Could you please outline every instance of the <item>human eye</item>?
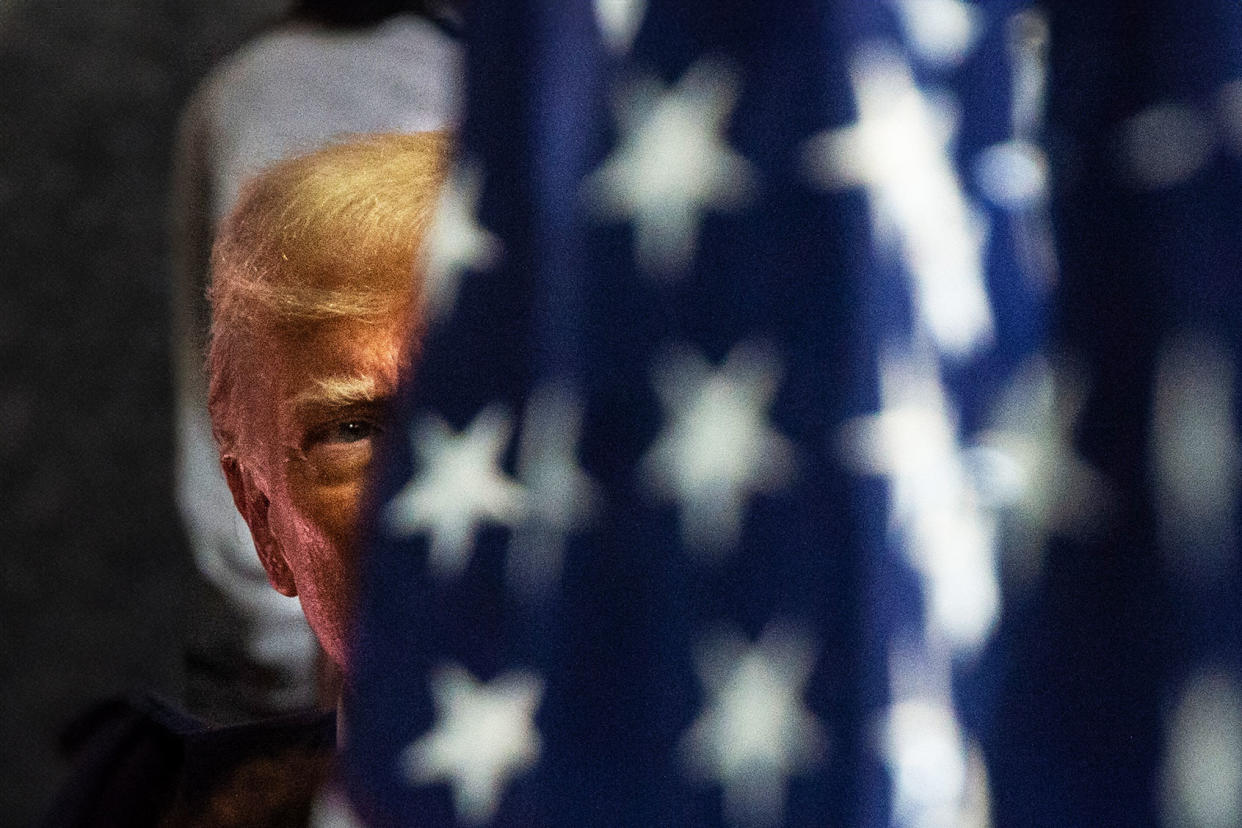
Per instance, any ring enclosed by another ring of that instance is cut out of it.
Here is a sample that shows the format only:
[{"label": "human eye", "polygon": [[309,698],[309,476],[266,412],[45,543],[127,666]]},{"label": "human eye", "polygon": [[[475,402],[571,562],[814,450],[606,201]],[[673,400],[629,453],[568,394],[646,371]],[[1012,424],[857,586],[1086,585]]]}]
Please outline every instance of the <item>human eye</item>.
[{"label": "human eye", "polygon": [[304,450],[308,451],[319,445],[346,446],[370,440],[384,431],[384,411],[373,406],[350,406],[339,410],[326,410],[307,418],[304,424],[302,441]]},{"label": "human eye", "polygon": [[371,461],[374,440],[383,430],[375,418],[351,415],[329,420],[312,429],[306,441],[305,456],[310,462],[314,474],[324,482],[332,483],[355,479],[365,471]]},{"label": "human eye", "polygon": [[379,429],[375,423],[364,419],[349,419],[335,424],[324,437],[325,441],[343,444],[348,444],[370,439],[378,433]]}]

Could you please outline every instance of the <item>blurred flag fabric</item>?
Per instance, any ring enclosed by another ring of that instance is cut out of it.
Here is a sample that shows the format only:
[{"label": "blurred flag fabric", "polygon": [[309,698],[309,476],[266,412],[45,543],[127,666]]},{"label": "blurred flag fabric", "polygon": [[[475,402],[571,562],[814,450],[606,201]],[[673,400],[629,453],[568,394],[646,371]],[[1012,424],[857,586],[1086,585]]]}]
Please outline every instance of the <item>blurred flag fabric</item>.
[{"label": "blurred flag fabric", "polygon": [[1234,367],[1239,343],[1239,154],[1242,150],[1242,11],[1224,0],[1135,4],[936,0],[733,2],[475,0],[468,8],[468,108],[456,165],[429,242],[428,326],[419,376],[405,393],[378,472],[361,596],[354,685],[346,699],[345,785],[359,817],[374,825],[1231,825],[1242,819],[1242,731]]}]

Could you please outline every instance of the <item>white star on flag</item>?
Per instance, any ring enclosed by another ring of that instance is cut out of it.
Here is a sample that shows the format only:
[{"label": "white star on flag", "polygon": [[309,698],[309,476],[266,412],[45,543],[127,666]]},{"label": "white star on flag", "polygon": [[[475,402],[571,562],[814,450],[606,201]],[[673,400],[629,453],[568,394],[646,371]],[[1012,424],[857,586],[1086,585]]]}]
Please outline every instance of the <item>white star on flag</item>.
[{"label": "white star on flag", "polygon": [[438,715],[435,728],[407,747],[401,758],[402,769],[412,784],[423,784],[445,781],[452,785],[458,818],[468,824],[483,824],[494,818],[508,782],[536,765],[541,751],[541,740],[533,722],[543,694],[543,682],[528,671],[508,672],[487,683],[479,682],[460,666],[443,667],[431,678],[431,689]]},{"label": "white star on flag", "polygon": [[613,53],[618,54],[628,53],[646,12],[647,0],[595,0],[594,4],[597,22],[604,42]]},{"label": "white star on flag", "polygon": [[574,394],[564,387],[551,385],[537,389],[528,402],[519,444],[517,475],[528,493],[529,515],[515,533],[509,558],[509,570],[517,593],[527,597],[539,596],[559,576],[566,536],[591,524],[600,498],[598,488],[578,465],[576,454],[583,416],[582,406]]},{"label": "white star on flag", "polygon": [[989,146],[980,152],[973,166],[975,178],[980,189],[988,199],[1002,208],[1018,211],[1031,209],[1044,203],[1048,187],[1048,170],[1046,157],[1041,149],[1032,142],[1020,139],[1013,139]]},{"label": "white star on flag", "polygon": [[429,319],[440,319],[450,314],[455,305],[463,273],[467,270],[483,271],[493,267],[499,259],[502,249],[500,240],[477,223],[476,216],[482,189],[482,169],[472,162],[456,168],[442,189],[435,215],[424,243],[425,269],[425,311]]},{"label": "white star on flag", "polygon": [[889,710],[886,720],[884,754],[893,775],[893,800],[894,824],[918,826],[953,826],[957,828],[987,828],[990,824],[988,817],[988,797],[985,766],[977,746],[967,745],[958,727],[951,703],[934,699],[914,698],[896,702]]},{"label": "white star on flag", "polygon": [[622,134],[620,145],[584,183],[585,198],[602,217],[633,221],[636,259],[645,270],[664,275],[676,274],[688,267],[695,253],[700,225],[707,210],[735,208],[749,200],[755,188],[751,164],[730,148],[721,134],[737,98],[737,84],[732,73],[718,63],[703,60],[689,68],[675,88],[668,90],[652,77],[633,85],[615,107]]},{"label": "white star on flag", "polygon": [[851,77],[859,111],[858,124],[817,134],[804,145],[804,159],[809,179],[827,189],[867,188],[876,235],[888,247],[898,251],[914,284],[914,298],[919,317],[943,354],[962,358],[992,341],[993,321],[982,270],[986,219],[967,202],[949,151],[956,120],[932,105],[917,88],[906,60],[884,46],[863,49],[851,64]]},{"label": "white star on flag", "polygon": [[1242,691],[1231,671],[1217,668],[1197,671],[1181,690],[1167,726],[1160,794],[1165,826],[1235,826],[1242,823]]},{"label": "white star on flag", "polygon": [[1169,101],[1150,106],[1124,121],[1119,128],[1118,153],[1129,182],[1141,189],[1166,189],[1185,183],[1205,169],[1214,157],[1218,148],[1218,138],[1209,119],[1196,107]]},{"label": "white star on flag", "polygon": [[894,0],[906,37],[915,53],[929,63],[949,67],[960,64],[976,42],[981,31],[980,12],[973,5],[962,0]]},{"label": "white star on flag", "polygon": [[1009,44],[1011,91],[1011,119],[1014,138],[1038,142],[1045,116],[1050,27],[1045,13],[1033,7],[1023,9],[1009,16],[1005,23]]},{"label": "white star on flag", "polygon": [[1069,362],[1056,372],[1044,358],[1036,355],[1018,368],[999,399],[990,427],[978,433],[968,452],[980,493],[991,507],[1013,510],[1014,574],[1024,588],[1033,585],[1041,573],[1045,543],[1051,534],[1082,538],[1090,537],[1101,528],[1111,494],[1103,475],[1079,457],[1073,446],[1073,430],[1086,400],[1085,385]]},{"label": "white star on flag", "polygon": [[697,778],[719,783],[723,790],[725,818],[729,824],[762,825],[778,824],[782,818],[788,780],[813,768],[825,754],[827,743],[820,721],[806,708],[801,697],[816,660],[816,645],[805,633],[790,626],[772,625],[753,646],[738,634],[725,634],[705,643],[697,654],[696,669],[708,696],[706,706],[682,738],[681,749],[688,772]]},{"label": "white star on flag", "polygon": [[367,824],[355,811],[344,792],[335,786],[327,785],[312,802],[307,824],[308,828],[367,828]]},{"label": "white star on flag", "polygon": [[1178,571],[1204,583],[1215,583],[1227,577],[1236,559],[1236,509],[1242,454],[1236,434],[1237,420],[1234,403],[1237,380],[1236,360],[1224,342],[1201,334],[1180,333],[1162,345],[1156,378],[1152,425],[1152,449],[1156,501],[1162,548]]},{"label": "white star on flag", "polygon": [[687,349],[672,350],[653,370],[654,387],[667,416],[665,425],[656,442],[640,462],[640,473],[647,486],[663,499],[679,502],[683,540],[691,550],[718,555],[739,543],[747,499],[751,494],[775,492],[790,480],[795,465],[792,443],[768,426],[768,409],[778,390],[781,368],[771,349],[749,341],[734,347],[719,370],[713,370],[700,355]]},{"label": "white star on flag", "polygon": [[1223,85],[1218,92],[1215,118],[1222,133],[1222,139],[1226,148],[1234,154],[1242,154],[1242,79],[1235,79]]},{"label": "white star on flag", "polygon": [[425,416],[412,430],[411,442],[417,473],[384,509],[384,519],[390,531],[399,536],[410,536],[423,532],[430,533],[428,565],[433,574],[443,578],[459,575],[467,563],[476,528],[486,523],[514,526],[527,514],[527,495],[523,488],[500,470],[500,463],[512,430],[507,415],[498,407],[492,406],[481,412],[464,433],[456,434],[439,418]]},{"label": "white star on flag", "polygon": [[895,640],[889,654],[890,696],[892,700],[878,730],[879,750],[892,772],[893,824],[907,826],[951,826],[955,828],[988,828],[991,823],[989,782],[980,749],[963,732],[952,702],[952,654],[946,649],[916,637]]},{"label": "white star on flag", "polygon": [[878,413],[851,420],[844,425],[842,435],[847,461],[862,472],[886,476],[890,482],[893,524],[901,531],[909,561],[924,578],[929,626],[964,651],[975,652],[982,645],[997,619],[1000,597],[996,574],[996,522],[993,515],[984,510],[958,444],[955,417],[940,381],[933,354],[899,357],[889,353],[881,359],[881,390],[884,408]]}]

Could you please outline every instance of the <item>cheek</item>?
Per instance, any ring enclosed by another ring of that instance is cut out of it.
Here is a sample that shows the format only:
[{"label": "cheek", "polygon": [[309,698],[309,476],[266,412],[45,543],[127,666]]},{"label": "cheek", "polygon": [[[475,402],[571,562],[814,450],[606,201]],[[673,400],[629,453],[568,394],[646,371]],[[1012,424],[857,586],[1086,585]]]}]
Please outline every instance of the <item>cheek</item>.
[{"label": "cheek", "polygon": [[343,445],[319,445],[310,451],[302,465],[303,481],[298,497],[304,512],[314,516],[324,530],[335,539],[344,540],[354,537],[371,460],[371,439]]},{"label": "cheek", "polygon": [[342,553],[350,553],[358,522],[360,503],[364,489],[362,479],[352,479],[348,481],[328,485],[319,483],[307,487],[293,498],[296,509],[310,525],[310,529]]},{"label": "cheek", "polygon": [[348,442],[320,441],[307,451],[302,467],[302,472],[309,485],[331,488],[365,479],[372,460],[373,450],[373,438],[368,437]]}]

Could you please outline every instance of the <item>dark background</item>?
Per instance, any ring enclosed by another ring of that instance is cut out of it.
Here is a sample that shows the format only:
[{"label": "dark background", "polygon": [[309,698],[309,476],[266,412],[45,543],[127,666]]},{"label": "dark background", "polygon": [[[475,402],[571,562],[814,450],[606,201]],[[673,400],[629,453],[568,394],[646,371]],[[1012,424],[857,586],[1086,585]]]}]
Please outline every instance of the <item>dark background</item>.
[{"label": "dark background", "polygon": [[177,701],[185,684],[184,647],[193,569],[172,498],[172,418],[169,347],[168,186],[176,121],[180,106],[211,65],[285,11],[283,0],[132,0],[113,4],[75,0],[0,0],[0,700],[0,826],[34,823],[64,776],[56,740],[66,722],[95,699],[142,686]]}]

